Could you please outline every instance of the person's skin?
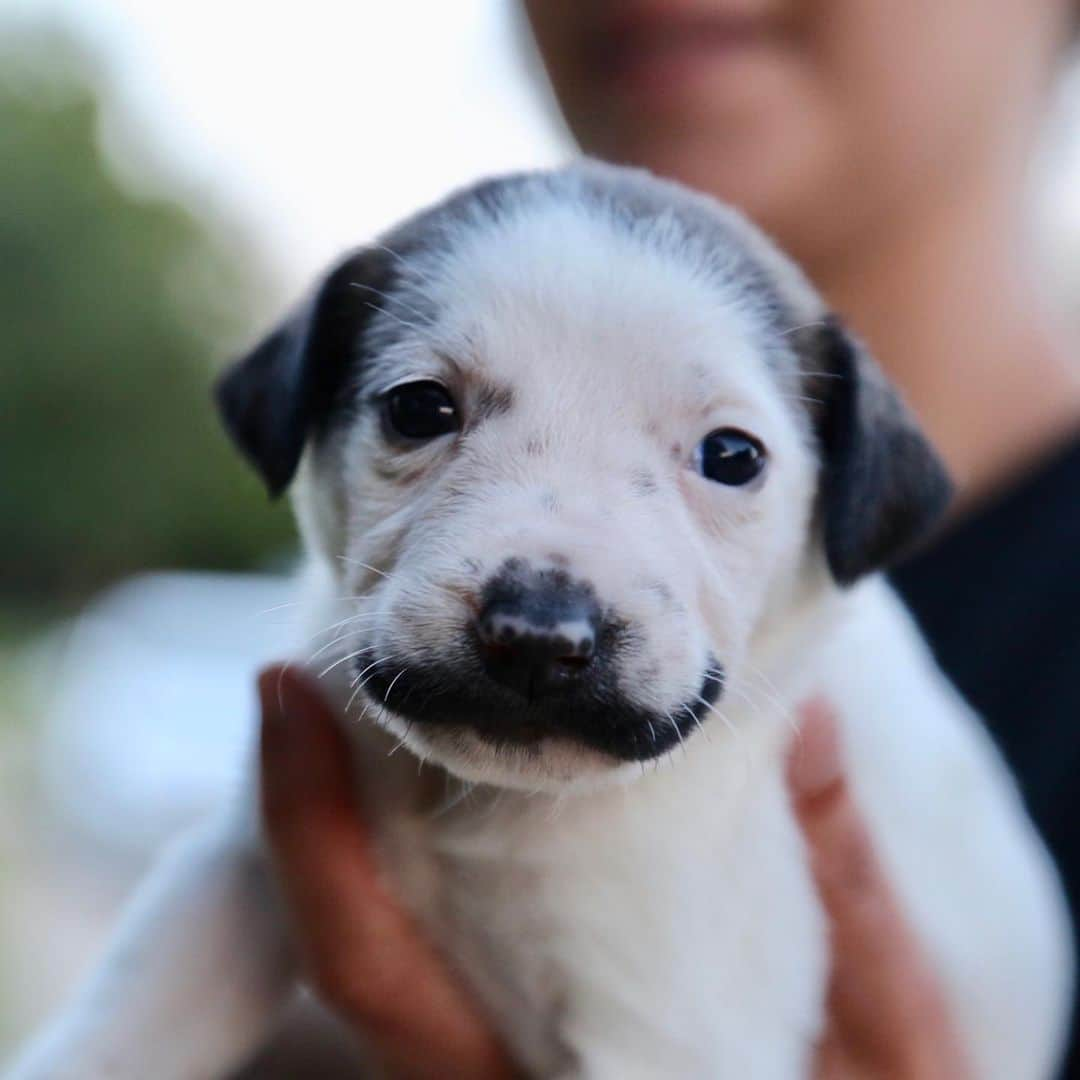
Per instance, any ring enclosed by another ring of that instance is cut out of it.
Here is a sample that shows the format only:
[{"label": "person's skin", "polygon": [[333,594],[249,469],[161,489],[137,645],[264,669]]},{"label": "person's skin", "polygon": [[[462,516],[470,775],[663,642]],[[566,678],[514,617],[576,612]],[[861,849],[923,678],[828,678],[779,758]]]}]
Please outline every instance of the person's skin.
[{"label": "person's skin", "polygon": [[584,151],[611,160],[639,165],[729,200],[759,223],[799,260],[832,304],[863,337],[915,408],[956,476],[965,500],[978,499],[1033,464],[1080,427],[1080,358],[1044,305],[1042,272],[1029,249],[1028,180],[1031,152],[1041,133],[1051,88],[1077,15],[1075,0],[765,0],[524,0],[525,7],[566,123]]},{"label": "person's skin", "polygon": [[[465,989],[389,892],[358,808],[345,735],[310,677],[293,668],[270,667],[260,675],[262,800],[266,829],[307,978],[321,997],[358,1030],[394,1080],[433,1077],[502,1080],[519,1074]],[[816,1055],[815,1080],[887,1077],[898,1080],[964,1080],[967,1070],[936,979],[885,878],[847,785],[835,727],[826,706],[808,705],[789,760],[788,782],[794,808],[810,853],[810,864],[829,923],[833,952],[826,1026]]]}]

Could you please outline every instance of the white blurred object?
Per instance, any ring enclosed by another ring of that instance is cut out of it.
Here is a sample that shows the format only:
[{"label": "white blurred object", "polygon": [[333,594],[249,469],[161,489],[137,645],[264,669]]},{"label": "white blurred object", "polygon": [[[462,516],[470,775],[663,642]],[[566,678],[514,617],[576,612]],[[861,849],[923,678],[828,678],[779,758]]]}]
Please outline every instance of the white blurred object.
[{"label": "white blurred object", "polygon": [[254,673],[266,661],[293,655],[296,649],[294,587],[289,577],[171,572],[137,577],[107,592],[64,634],[47,666],[50,685],[45,690],[41,759],[47,797],[62,825],[85,833],[97,845],[130,854],[144,854],[184,824],[205,813],[231,792],[252,744],[255,713]]},{"label": "white blurred object", "polygon": [[84,32],[106,59],[109,87],[101,134],[113,166],[136,190],[175,190],[178,182],[209,192],[264,241],[291,288],[298,289],[334,257],[458,185],[489,173],[554,164],[571,150],[546,99],[546,87],[529,65],[529,43],[512,0],[463,0],[447,5],[424,0],[310,0],[302,5],[262,3],[254,0],[168,2],[149,0],[0,0],[0,33],[10,20],[52,20]]}]

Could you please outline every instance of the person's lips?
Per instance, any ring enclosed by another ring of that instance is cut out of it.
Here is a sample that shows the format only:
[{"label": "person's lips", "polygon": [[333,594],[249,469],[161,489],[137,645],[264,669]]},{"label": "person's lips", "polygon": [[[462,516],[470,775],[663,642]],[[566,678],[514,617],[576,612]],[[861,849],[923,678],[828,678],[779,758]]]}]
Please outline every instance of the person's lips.
[{"label": "person's lips", "polygon": [[777,19],[760,15],[633,8],[628,5],[595,26],[585,39],[585,59],[590,75],[599,81],[627,88],[659,88],[701,70],[715,67],[780,43],[784,30]]}]

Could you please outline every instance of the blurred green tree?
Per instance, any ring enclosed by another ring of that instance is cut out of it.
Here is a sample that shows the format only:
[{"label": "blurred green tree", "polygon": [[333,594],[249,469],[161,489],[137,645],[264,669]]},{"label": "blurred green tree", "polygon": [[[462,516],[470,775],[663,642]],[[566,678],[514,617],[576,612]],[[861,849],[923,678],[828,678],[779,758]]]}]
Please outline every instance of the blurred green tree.
[{"label": "blurred green tree", "polygon": [[69,41],[50,33],[23,33],[0,44],[0,605],[54,610],[71,606],[111,579],[145,567],[249,567],[290,544],[291,528],[285,508],[272,505],[230,447],[216,420],[209,393],[214,368],[228,349],[249,334],[268,291],[235,227],[212,225],[213,216],[164,199],[139,197],[121,185],[98,145],[101,83],[93,62]]}]

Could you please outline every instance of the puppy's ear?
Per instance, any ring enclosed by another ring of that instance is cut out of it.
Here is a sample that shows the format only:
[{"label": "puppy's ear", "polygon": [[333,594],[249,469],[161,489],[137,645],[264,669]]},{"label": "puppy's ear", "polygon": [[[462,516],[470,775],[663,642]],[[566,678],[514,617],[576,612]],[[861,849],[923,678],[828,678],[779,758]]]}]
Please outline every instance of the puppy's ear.
[{"label": "puppy's ear", "polygon": [[260,473],[272,496],[278,496],[292,480],[309,437],[320,429],[328,417],[351,366],[360,360],[361,336],[379,291],[385,292],[389,270],[382,251],[365,249],[351,255],[336,267],[288,319],[245,356],[233,363],[220,378],[214,392],[226,429],[242,452]]},{"label": "puppy's ear", "polygon": [[919,428],[917,422],[875,362],[834,316],[814,328],[807,354],[810,393],[820,404],[815,420],[822,457],[819,497],[819,513],[827,562],[835,579],[846,586],[865,574],[888,566],[924,538],[940,519],[950,499],[953,488],[941,460]]}]

